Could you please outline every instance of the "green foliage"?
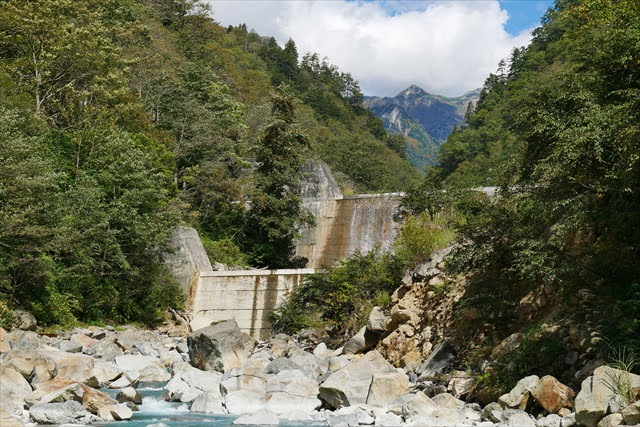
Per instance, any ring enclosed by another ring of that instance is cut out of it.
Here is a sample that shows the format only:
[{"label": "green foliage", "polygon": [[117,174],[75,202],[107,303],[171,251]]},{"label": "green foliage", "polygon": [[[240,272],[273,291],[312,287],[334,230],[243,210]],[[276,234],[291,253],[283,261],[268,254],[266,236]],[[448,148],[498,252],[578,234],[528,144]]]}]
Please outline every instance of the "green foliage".
[{"label": "green foliage", "polygon": [[213,240],[209,238],[204,234],[200,234],[202,242],[212,264],[218,262],[228,266],[247,266],[249,261],[248,257],[232,240],[227,238],[219,240]]},{"label": "green foliage", "polygon": [[302,286],[294,291],[287,302],[277,309],[272,318],[274,329],[288,333],[294,333],[304,328],[315,327],[322,334],[328,333],[330,341],[337,343],[349,338],[366,322],[368,314],[374,305],[383,305],[389,302],[389,294],[393,292],[402,278],[405,269],[402,260],[392,255],[374,251],[364,254],[357,254],[342,260],[335,266],[327,270],[326,274],[313,275],[306,278]]},{"label": "green foliage", "polygon": [[296,123],[294,99],[285,86],[272,96],[272,121],[266,129],[256,150],[256,160],[258,164],[255,177],[255,193],[252,198],[252,204],[247,216],[246,245],[253,261],[257,265],[268,266],[272,268],[287,267],[291,265],[294,248],[294,241],[299,227],[311,223],[312,219],[302,208],[300,197],[297,190],[303,174],[302,170],[304,150],[308,147],[308,139]]},{"label": "green foliage", "polygon": [[10,330],[14,320],[13,315],[11,311],[4,301],[0,301],[0,327],[6,330]]},{"label": "green foliage", "polygon": [[424,212],[415,216],[411,215],[404,219],[401,228],[394,244],[395,253],[399,257],[404,260],[408,268],[414,268],[419,264],[428,261],[432,253],[439,249],[443,249],[453,242],[455,234],[452,230],[448,228],[447,219],[441,216],[433,220],[428,213]]},{"label": "green foliage", "polygon": [[[197,227],[213,260],[236,265],[290,265],[291,243],[298,227],[308,222],[296,193],[300,168],[306,157],[327,157],[348,183],[357,182],[359,189],[401,189],[416,173],[398,156],[399,143],[370,125],[371,114],[362,108],[362,94],[354,77],[312,54],[298,63],[298,52],[292,39],[284,47],[243,27],[221,28],[211,17],[211,9],[205,2],[176,0],[28,1],[9,0],[0,7],[0,215],[0,299],[10,306],[33,310],[41,324],[71,325],[86,322],[154,321],[165,308],[182,306],[180,289],[161,262],[174,227],[181,222]],[[378,153],[360,159],[366,174],[351,169],[352,158],[329,156],[327,146],[338,135],[364,141],[360,150]],[[273,115],[269,115],[268,97],[275,83],[288,82],[293,92],[275,97]],[[299,124],[293,117],[293,98],[302,99]],[[372,171],[385,169],[370,185]]]},{"label": "green foliage", "polygon": [[640,42],[640,12],[637,2],[586,0],[578,2],[560,2],[548,13],[529,46],[514,50],[510,63],[501,63],[496,74],[489,75],[474,111],[470,111],[466,126],[454,133],[442,147],[436,171],[441,187],[448,191],[480,185],[497,185],[501,187],[500,196],[487,203],[472,202],[457,230],[465,244],[458,253],[459,265],[479,269],[504,282],[511,282],[525,288],[551,282],[566,294],[587,287],[597,294],[608,313],[616,306],[614,318],[598,327],[602,333],[619,344],[638,351],[637,324],[640,315],[630,301],[637,301],[637,284],[640,280],[640,215],[640,156],[636,153],[640,136],[640,64],[637,53]]}]

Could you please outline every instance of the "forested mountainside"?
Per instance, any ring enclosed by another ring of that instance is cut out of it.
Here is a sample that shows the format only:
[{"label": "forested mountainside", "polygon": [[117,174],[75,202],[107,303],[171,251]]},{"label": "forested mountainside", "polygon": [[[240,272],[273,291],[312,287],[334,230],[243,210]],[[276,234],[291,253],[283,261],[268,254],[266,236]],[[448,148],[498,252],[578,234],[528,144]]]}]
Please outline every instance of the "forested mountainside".
[{"label": "forested mountainside", "polygon": [[163,307],[180,305],[180,296],[160,259],[175,225],[181,222],[196,226],[212,259],[226,263],[280,266],[286,264],[296,227],[308,220],[300,209],[296,189],[302,161],[318,157],[330,164],[345,191],[402,191],[419,174],[404,159],[403,139],[386,133],[380,120],[365,108],[357,81],[314,53],[300,57],[292,39],[282,49],[273,38],[263,37],[242,26],[223,28],[214,21],[215,13],[203,2],[187,0],[45,0],[37,2],[0,1],[0,303],[31,309],[42,323],[68,323],[79,319],[120,321],[151,318]]},{"label": "forested mountainside", "polygon": [[439,147],[447,138],[457,125],[464,123],[467,110],[469,104],[477,101],[480,89],[474,90],[457,97],[447,97],[431,94],[416,85],[412,86],[393,97],[365,97],[364,103],[376,116],[381,118],[386,129],[390,132],[404,135],[406,140],[406,155],[408,159],[418,170],[423,171],[426,166],[431,166],[435,164]]},{"label": "forested mountainside", "polygon": [[[502,300],[508,310],[518,310],[518,302],[528,290],[547,284],[553,286],[559,302],[554,308],[556,317],[562,315],[562,310],[588,310],[585,305],[575,304],[575,295],[591,295],[596,310],[608,315],[594,319],[594,326],[613,343],[640,349],[640,72],[640,3],[633,1],[582,0],[578,1],[560,1],[547,13],[528,47],[514,50],[510,60],[501,62],[496,73],[487,78],[479,99],[466,124],[454,131],[440,149],[437,165],[429,170],[420,186],[411,191],[405,202],[410,210],[436,212],[453,204],[467,212],[465,219],[457,225],[458,238],[463,243],[456,258],[460,268],[479,269],[486,277],[492,300]],[[485,185],[499,186],[502,190],[494,200],[483,202],[460,189]]]}]

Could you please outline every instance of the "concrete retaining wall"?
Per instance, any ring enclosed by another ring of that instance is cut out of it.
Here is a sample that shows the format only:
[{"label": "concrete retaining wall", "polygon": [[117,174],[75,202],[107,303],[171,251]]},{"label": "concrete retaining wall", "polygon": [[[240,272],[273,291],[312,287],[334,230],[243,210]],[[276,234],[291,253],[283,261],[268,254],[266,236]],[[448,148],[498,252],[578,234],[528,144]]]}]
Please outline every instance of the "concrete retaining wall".
[{"label": "concrete retaining wall", "polygon": [[315,269],[282,269],[278,270],[209,271],[201,272],[197,283],[192,290],[193,296],[191,310],[193,317],[190,326],[195,330],[208,325],[212,322],[232,319],[236,321],[243,332],[247,333],[256,338],[263,339],[268,338],[272,332],[268,320],[268,316],[287,296],[294,289],[301,284],[302,276],[315,273]]}]

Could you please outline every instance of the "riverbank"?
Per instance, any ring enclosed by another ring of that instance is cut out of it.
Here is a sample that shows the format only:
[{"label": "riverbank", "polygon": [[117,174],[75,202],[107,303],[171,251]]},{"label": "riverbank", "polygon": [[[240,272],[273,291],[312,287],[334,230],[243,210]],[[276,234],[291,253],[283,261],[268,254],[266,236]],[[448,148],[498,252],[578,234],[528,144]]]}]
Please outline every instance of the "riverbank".
[{"label": "riverbank", "polygon": [[602,365],[587,373],[578,394],[552,377],[531,376],[521,379],[513,390],[485,406],[459,399],[469,391],[463,378],[427,374],[446,367],[447,346],[435,349],[419,369],[395,368],[376,349],[362,353],[354,344],[332,350],[308,335],[296,336],[277,335],[268,341],[256,341],[241,332],[232,320],[195,331],[189,335],[128,328],[119,332],[111,328],[74,329],[57,336],[40,335],[32,331],[15,330],[2,333],[0,364],[2,427],[32,424],[101,424],[118,421],[123,425],[139,426],[162,423],[170,425],[198,425],[206,422],[216,425],[327,425],[331,426],[384,425],[548,426],[569,427],[579,423],[590,426],[608,426],[640,423],[640,404],[627,402],[622,387],[627,385],[631,391],[640,386],[640,377]]}]

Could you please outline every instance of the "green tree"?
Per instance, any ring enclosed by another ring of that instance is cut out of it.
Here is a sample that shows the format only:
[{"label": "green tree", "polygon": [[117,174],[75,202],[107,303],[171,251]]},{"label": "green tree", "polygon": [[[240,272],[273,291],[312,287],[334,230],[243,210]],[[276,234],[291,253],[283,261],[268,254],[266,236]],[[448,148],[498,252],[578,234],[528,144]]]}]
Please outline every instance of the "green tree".
[{"label": "green tree", "polygon": [[255,152],[257,165],[255,177],[255,193],[252,198],[251,205],[247,220],[246,231],[248,250],[255,264],[277,268],[295,265],[296,261],[292,259],[295,238],[299,227],[312,221],[302,207],[298,191],[299,182],[302,177],[303,154],[308,146],[308,139],[297,124],[295,114],[295,101],[287,87],[282,86],[272,96],[272,122],[267,126]]}]

